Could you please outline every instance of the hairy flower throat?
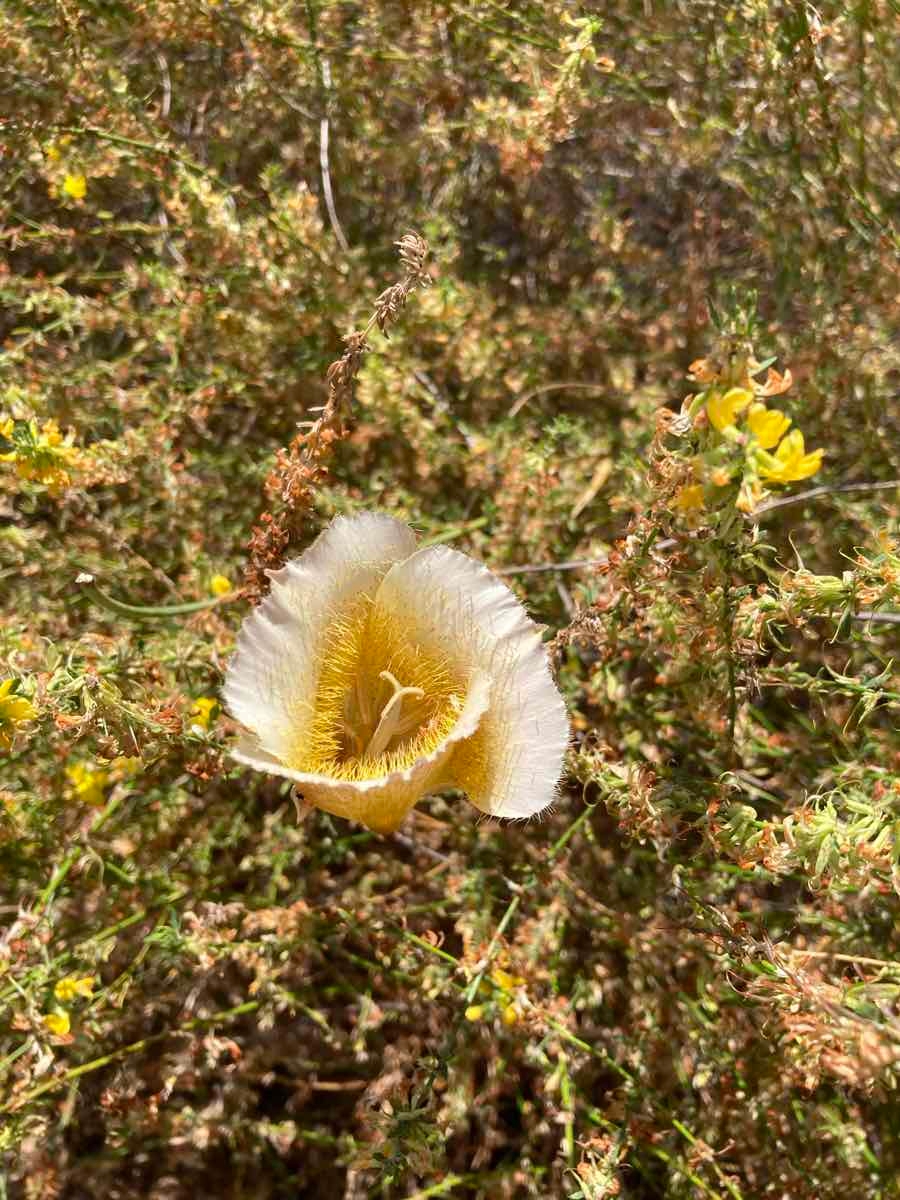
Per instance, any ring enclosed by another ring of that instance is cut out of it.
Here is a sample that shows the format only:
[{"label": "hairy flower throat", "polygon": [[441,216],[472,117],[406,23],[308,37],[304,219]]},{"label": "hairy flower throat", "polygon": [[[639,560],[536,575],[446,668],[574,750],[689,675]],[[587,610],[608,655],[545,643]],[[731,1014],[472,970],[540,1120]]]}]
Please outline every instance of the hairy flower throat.
[{"label": "hairy flower throat", "polygon": [[367,598],[331,622],[315,697],[313,718],[308,736],[296,749],[293,764],[297,770],[316,771],[335,779],[361,780],[378,777],[391,770],[401,770],[432,750],[449,733],[458,717],[467,688],[440,651],[408,642],[396,618]]}]

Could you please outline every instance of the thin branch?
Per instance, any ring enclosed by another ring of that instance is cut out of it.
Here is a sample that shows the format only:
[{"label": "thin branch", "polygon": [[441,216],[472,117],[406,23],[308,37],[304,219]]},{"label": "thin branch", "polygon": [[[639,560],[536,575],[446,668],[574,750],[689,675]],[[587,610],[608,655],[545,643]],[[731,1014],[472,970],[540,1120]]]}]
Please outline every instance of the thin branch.
[{"label": "thin branch", "polygon": [[320,165],[324,197],[330,223],[336,239],[345,255],[350,248],[337,215],[331,179],[329,157],[329,144],[330,130],[329,117],[332,106],[331,93],[331,75],[329,61],[320,54],[318,43],[317,10],[314,0],[305,0],[314,61],[318,79],[321,106],[320,133]]},{"label": "thin branch", "polygon": [[[767,512],[827,494],[854,492],[869,492],[896,489],[900,489],[900,479],[885,481],[824,485],[790,496],[769,501],[757,507],[750,516],[757,517]],[[597,559],[579,559],[547,564],[524,564],[495,570],[494,574],[503,575],[541,573],[553,571],[567,571],[603,565],[609,560],[605,557]],[[880,620],[893,622],[891,614],[875,614],[870,614],[866,619]],[[657,544],[657,549],[666,549],[677,543],[675,538]],[[536,392],[524,397],[510,412],[511,416]],[[546,391],[551,387],[574,386],[570,385],[549,385]],[[864,619],[864,614],[857,614],[854,619]]]},{"label": "thin branch", "polygon": [[533,399],[539,396],[553,391],[566,390],[578,390],[607,391],[607,385],[598,383],[596,384],[576,382],[561,382],[544,385],[534,389],[517,399],[509,411],[509,417],[514,417]]},{"label": "thin branch", "polygon": [[859,491],[875,491],[896,489],[900,488],[900,479],[886,481],[850,483],[831,485],[822,485],[797,494],[765,502],[756,508],[751,515],[755,517],[763,513],[784,507],[823,495]]},{"label": "thin branch", "polygon": [[497,575],[530,574],[574,570],[608,564],[608,555],[601,558],[569,560],[560,562],[543,564],[524,564],[501,568],[494,568],[493,573]]},{"label": "thin branch", "polygon": [[514,896],[507,907],[493,935],[482,960],[482,967],[473,978],[465,995],[466,1004],[472,1004],[478,992],[480,986],[486,974],[503,935],[521,902],[521,893]]},{"label": "thin branch", "polygon": [[809,958],[829,959],[834,961],[860,964],[882,968],[888,968],[895,971],[900,970],[900,962],[828,951],[818,951],[808,950],[791,947],[791,952]]},{"label": "thin branch", "polygon": [[393,837],[395,841],[402,845],[411,852],[415,853],[420,852],[440,863],[445,864],[451,863],[452,859],[448,856],[434,849],[423,842],[415,840],[399,833],[394,833]]},{"label": "thin branch", "polygon": [[[608,555],[598,558],[568,560],[554,563],[534,564],[524,564],[501,568],[492,568],[493,573],[497,575],[530,574],[573,570],[606,565],[609,560]],[[656,543],[654,549],[659,550],[669,549],[677,544],[678,539],[670,538]]]},{"label": "thin branch", "polygon": [[23,1094],[16,1095],[0,1107],[0,1114],[18,1111],[32,1101],[49,1092],[60,1088],[82,1076],[137,1053],[170,1037],[181,1036],[206,1027],[212,1027],[239,1016],[254,1012],[261,1007],[261,1000],[251,1000],[229,1009],[220,1011],[207,1017],[194,1018],[177,1027],[165,1030],[116,1049],[102,1056],[59,1073]]},{"label": "thin branch", "polygon": [[333,196],[329,164],[329,120],[327,116],[323,116],[320,122],[320,164],[322,173],[323,189],[330,223],[336,238],[343,252],[348,253],[350,248],[337,214]]},{"label": "thin branch", "polygon": [[865,611],[854,614],[850,614],[851,619],[862,622],[871,622],[893,624],[900,624],[900,613],[886,612]]},{"label": "thin branch", "polygon": [[171,78],[166,57],[161,53],[156,54],[156,60],[162,76],[163,86],[163,98],[159,114],[162,119],[167,119],[169,115],[171,106],[172,90]]}]

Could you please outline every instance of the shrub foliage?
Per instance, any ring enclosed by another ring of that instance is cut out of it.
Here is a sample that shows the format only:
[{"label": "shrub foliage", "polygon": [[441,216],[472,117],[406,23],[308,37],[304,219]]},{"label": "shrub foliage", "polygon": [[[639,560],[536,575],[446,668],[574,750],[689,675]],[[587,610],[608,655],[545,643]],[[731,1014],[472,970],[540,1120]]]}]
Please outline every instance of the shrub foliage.
[{"label": "shrub foliage", "polygon": [[[841,4],[518,0],[155,0],[24,0],[3,10],[0,489],[0,1195],[28,1197],[575,1197],[885,1197],[899,1194],[900,768],[898,646],[900,425],[897,283],[898,10],[893,0]],[[301,550],[335,513],[386,510],[502,571],[547,631],[574,728],[566,785],[553,812],[524,827],[481,822],[459,796],[429,800],[398,835],[383,839],[317,812],[298,822],[287,784],[236,768],[226,753],[235,728],[217,704],[223,664],[268,567]]]}]

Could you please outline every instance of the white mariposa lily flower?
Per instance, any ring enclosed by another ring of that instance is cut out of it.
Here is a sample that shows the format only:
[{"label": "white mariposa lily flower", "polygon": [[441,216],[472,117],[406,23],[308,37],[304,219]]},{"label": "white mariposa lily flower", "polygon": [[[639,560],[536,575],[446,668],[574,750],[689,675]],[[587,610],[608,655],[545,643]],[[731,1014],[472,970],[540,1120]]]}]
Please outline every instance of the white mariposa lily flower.
[{"label": "white mariposa lily flower", "polygon": [[224,697],[230,713],[249,731],[233,752],[237,760],[258,770],[291,779],[306,802],[338,816],[354,819],[380,834],[394,831],[421,797],[447,787],[461,788],[479,810],[496,817],[527,818],[547,807],[556,794],[569,735],[565,704],[553,681],[539,631],[508,587],[473,559],[444,545],[419,549],[409,527],[383,514],[337,518],[305,553],[271,575],[272,592],[243,623],[226,676]]}]

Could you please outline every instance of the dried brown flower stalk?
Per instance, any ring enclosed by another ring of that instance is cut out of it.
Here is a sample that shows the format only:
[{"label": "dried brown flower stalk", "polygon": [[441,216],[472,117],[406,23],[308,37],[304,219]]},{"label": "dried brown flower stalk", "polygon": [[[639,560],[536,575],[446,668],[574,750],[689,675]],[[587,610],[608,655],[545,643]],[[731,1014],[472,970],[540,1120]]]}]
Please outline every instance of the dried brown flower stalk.
[{"label": "dried brown flower stalk", "polygon": [[282,565],[285,551],[298,525],[298,518],[309,508],[315,487],[324,478],[333,447],[346,433],[345,420],[351,407],[353,384],[368,346],[368,337],[376,326],[386,336],[391,325],[395,323],[413,290],[431,283],[425,265],[428,252],[427,243],[415,233],[408,232],[396,243],[404,273],[400,280],[386,289],[377,297],[374,310],[365,327],[346,336],[346,347],[341,357],[331,364],[326,374],[329,395],[315,422],[304,423],[290,444],[277,452],[275,463],[264,484],[270,507],[262,513],[248,544],[250,553],[246,574],[246,595],[257,603],[268,590],[268,572]]}]

